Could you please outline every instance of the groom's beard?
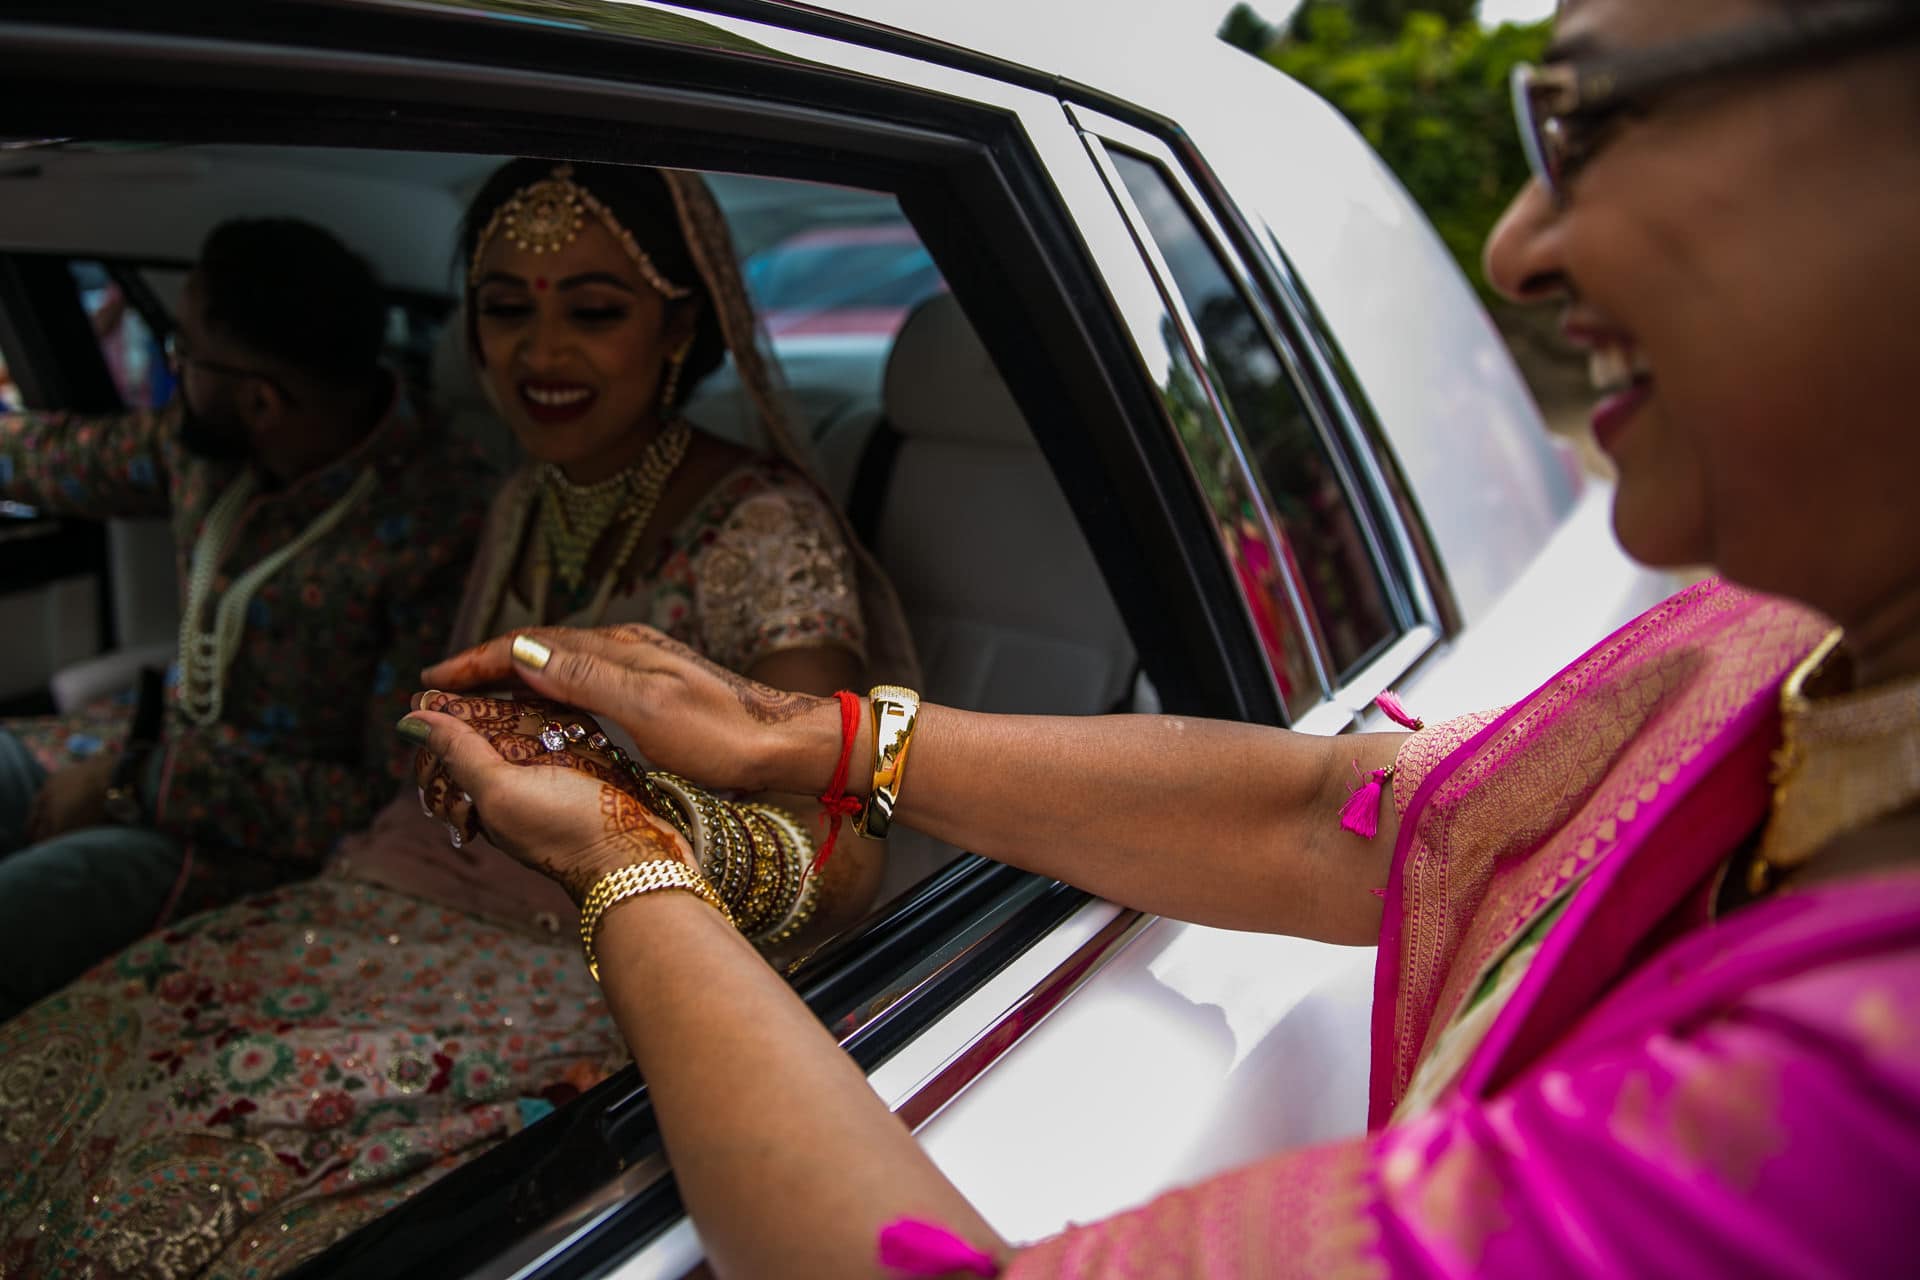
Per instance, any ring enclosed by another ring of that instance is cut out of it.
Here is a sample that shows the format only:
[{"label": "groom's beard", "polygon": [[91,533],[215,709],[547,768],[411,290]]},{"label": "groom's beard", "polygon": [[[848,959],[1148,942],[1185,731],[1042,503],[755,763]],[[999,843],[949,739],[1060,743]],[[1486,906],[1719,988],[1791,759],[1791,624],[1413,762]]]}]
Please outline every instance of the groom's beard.
[{"label": "groom's beard", "polygon": [[183,411],[179,437],[183,449],[204,460],[215,462],[246,462],[254,456],[252,444],[243,426],[236,422],[202,415],[182,396]]}]

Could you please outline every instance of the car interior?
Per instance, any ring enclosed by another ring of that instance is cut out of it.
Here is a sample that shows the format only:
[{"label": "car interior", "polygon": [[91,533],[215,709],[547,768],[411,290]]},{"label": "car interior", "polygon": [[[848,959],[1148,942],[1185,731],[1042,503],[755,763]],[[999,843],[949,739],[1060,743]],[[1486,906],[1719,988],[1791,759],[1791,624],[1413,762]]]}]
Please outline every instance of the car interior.
[{"label": "car interior", "polygon": [[[816,335],[790,361],[772,339],[798,433],[814,444],[820,482],[855,522],[898,588],[924,667],[925,695],[940,703],[1001,712],[1073,714],[1156,705],[1085,538],[1018,407],[957,302],[933,277],[888,333],[856,335],[836,349]],[[164,188],[173,242],[117,243],[92,230],[83,251],[70,232],[49,233],[0,213],[0,253],[62,268],[72,284],[54,303],[83,309],[98,343],[69,378],[103,362],[123,408],[158,408],[173,392],[160,351],[198,238],[218,220],[285,207],[247,201],[288,173],[315,183],[363,171],[363,200],[375,174],[392,215],[334,229],[358,251],[393,268],[388,357],[424,405],[506,470],[517,463],[515,442],[485,402],[463,348],[449,250],[409,259],[420,243],[451,242],[463,199],[503,158],[234,146],[120,147],[69,142],[33,153],[42,174],[13,180],[31,196],[11,206],[50,210],[84,201],[118,181]],[[7,594],[4,607],[45,640],[45,658],[4,663],[0,693],[12,707],[70,712],[129,689],[139,668],[171,662],[179,625],[177,553],[165,520],[110,520],[97,570]],[[898,241],[912,234],[895,201],[883,196],[791,181],[720,176],[713,182],[747,267],[804,227],[878,227]],[[753,410],[726,368],[705,382],[686,411],[692,422],[719,435],[739,437]],[[915,838],[891,841],[883,902],[923,880],[959,853]],[[854,282],[845,273],[816,270],[819,313],[832,310]],[[33,313],[10,316],[15,305],[48,305],[15,292],[6,298],[13,333],[32,326]],[[374,238],[373,228],[405,227],[405,243]],[[892,264],[851,259],[849,265],[884,274]],[[17,511],[18,534],[46,524]],[[991,567],[1020,562],[1028,572],[1001,574]],[[434,182],[400,181],[398,174],[432,174]],[[807,305],[788,288],[785,310]],[[74,580],[95,579],[91,597]]]}]

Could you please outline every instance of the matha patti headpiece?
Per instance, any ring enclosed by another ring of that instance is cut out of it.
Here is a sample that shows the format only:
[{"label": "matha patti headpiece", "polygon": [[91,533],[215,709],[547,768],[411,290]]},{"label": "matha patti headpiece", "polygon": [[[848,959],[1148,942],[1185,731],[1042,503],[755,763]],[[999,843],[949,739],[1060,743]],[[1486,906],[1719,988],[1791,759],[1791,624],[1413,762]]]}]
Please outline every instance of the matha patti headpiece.
[{"label": "matha patti headpiece", "polygon": [[668,299],[677,300],[691,295],[691,288],[671,283],[662,275],[631,234],[599,199],[572,179],[572,165],[558,164],[549,175],[522,188],[496,209],[477,239],[468,275],[469,287],[477,287],[481,278],[480,263],[495,235],[504,234],[513,246],[536,253],[558,252],[576,239],[590,213],[615,237],[649,284]]}]

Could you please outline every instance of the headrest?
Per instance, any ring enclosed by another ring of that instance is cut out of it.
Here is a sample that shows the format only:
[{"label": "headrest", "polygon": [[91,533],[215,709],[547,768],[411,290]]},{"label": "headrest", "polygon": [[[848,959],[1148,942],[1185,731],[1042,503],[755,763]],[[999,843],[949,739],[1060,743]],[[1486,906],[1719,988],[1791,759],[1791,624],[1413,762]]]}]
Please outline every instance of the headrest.
[{"label": "headrest", "polygon": [[886,369],[883,394],[886,417],[903,437],[1036,447],[1025,420],[956,299],[944,291],[921,302],[907,318],[895,340]]}]

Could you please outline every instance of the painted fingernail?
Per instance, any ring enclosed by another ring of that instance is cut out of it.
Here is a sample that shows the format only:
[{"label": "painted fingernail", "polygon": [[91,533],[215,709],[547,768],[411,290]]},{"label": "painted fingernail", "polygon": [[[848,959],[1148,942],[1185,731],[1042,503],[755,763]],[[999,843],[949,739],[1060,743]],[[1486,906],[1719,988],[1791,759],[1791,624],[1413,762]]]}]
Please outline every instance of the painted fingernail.
[{"label": "painted fingernail", "polygon": [[417,745],[426,745],[431,735],[431,726],[427,723],[409,716],[401,719],[395,726],[396,732],[400,737]]},{"label": "painted fingernail", "polygon": [[528,635],[515,636],[511,648],[511,657],[516,662],[537,671],[545,669],[552,657],[552,651],[548,646]]}]

